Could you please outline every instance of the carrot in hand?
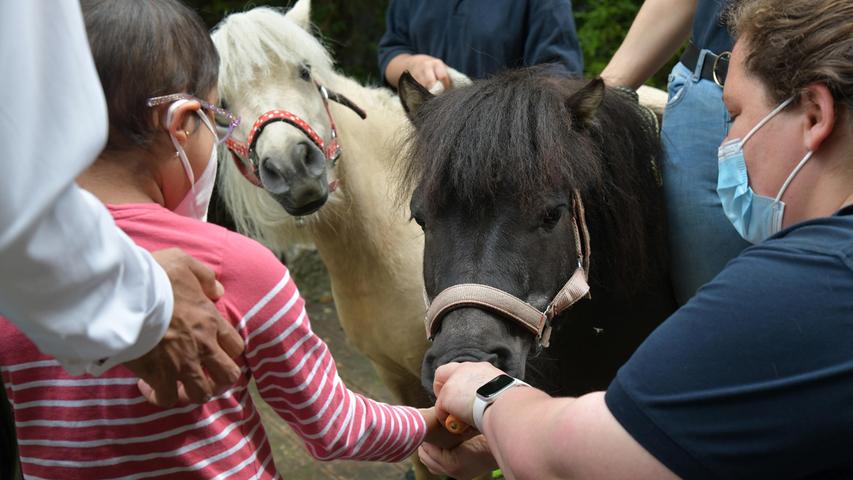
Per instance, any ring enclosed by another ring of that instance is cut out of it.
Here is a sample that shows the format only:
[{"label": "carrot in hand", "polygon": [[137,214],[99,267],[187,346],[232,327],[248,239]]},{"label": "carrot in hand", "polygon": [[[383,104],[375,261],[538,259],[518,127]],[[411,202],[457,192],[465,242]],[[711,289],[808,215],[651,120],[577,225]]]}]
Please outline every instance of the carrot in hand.
[{"label": "carrot in hand", "polygon": [[462,434],[469,426],[461,421],[453,415],[448,415],[444,422],[444,425],[447,431],[454,434]]}]

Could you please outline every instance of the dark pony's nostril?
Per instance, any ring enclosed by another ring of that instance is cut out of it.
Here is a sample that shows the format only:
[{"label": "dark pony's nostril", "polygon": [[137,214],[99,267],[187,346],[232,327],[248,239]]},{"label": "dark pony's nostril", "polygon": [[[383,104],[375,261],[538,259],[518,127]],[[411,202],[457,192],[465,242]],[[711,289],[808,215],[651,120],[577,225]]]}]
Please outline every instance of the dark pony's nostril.
[{"label": "dark pony's nostril", "polygon": [[496,367],[505,371],[511,370],[513,366],[512,358],[512,354],[509,348],[502,346],[498,346],[493,348],[492,347],[489,357],[492,359],[488,361]]}]

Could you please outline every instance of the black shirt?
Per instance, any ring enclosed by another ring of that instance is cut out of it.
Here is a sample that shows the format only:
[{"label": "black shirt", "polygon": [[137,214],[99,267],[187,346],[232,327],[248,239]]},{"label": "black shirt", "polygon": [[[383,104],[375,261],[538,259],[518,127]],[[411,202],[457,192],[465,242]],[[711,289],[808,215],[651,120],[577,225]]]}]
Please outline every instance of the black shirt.
[{"label": "black shirt", "polygon": [[720,17],[725,8],[728,3],[726,0],[698,0],[693,22],[693,27],[691,39],[694,45],[702,49],[707,49],[717,54],[731,50],[733,46],[733,40],[726,27],[722,22]]},{"label": "black shirt", "polygon": [[684,478],[853,478],[853,243],[853,205],[834,215],[799,223],[746,250],[728,264],[720,274],[653,332],[621,369],[604,397],[611,413],[642,446],[676,474]]},{"label": "black shirt", "polygon": [[556,63],[570,73],[580,75],[583,69],[582,55],[577,37],[570,0],[392,0],[386,15],[386,31],[379,43],[378,54],[381,79],[390,60],[401,53],[426,54],[440,59],[453,68],[475,79],[485,77],[505,69],[547,63]]}]

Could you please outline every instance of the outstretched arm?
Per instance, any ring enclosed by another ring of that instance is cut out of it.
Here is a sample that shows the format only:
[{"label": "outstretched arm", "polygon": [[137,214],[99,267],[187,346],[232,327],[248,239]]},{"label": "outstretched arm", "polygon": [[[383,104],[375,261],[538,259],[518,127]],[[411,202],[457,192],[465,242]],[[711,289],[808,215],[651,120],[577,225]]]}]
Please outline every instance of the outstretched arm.
[{"label": "outstretched arm", "polygon": [[690,35],[691,25],[696,8],[696,0],[646,0],[638,13],[621,45],[600,75],[609,86],[622,86],[636,89],[656,72],[674,55]]},{"label": "outstretched arm", "polygon": [[[231,304],[232,299],[225,299],[232,318],[242,318],[239,328],[246,341],[245,358],[260,394],[303,440],[311,455],[321,460],[350,459],[381,461],[399,461],[411,454],[429,432],[443,431],[431,409],[418,410],[414,408],[384,404],[349,390],[338,374],[335,362],[326,343],[313,332],[302,298],[288,271],[270,252],[260,245],[245,239],[236,239],[242,243],[226,249],[243,252],[238,264],[228,270],[239,277],[223,276],[222,280],[229,286],[230,297],[244,304]],[[436,436],[433,441],[443,440]]]},{"label": "outstretched arm", "polygon": [[[576,398],[554,398],[532,387],[514,387],[505,392],[487,409],[483,420],[484,432],[491,452],[507,478],[518,479],[612,478],[659,479],[676,478],[673,474],[633,439],[610,413],[604,401],[604,392],[597,392]],[[487,363],[452,363],[439,368],[436,373],[435,386],[438,397],[436,407],[440,418],[452,414],[472,425],[472,405],[476,389],[502,372]],[[424,462],[435,470],[454,475],[465,470],[468,459],[455,456],[452,451],[429,448],[420,452],[429,460]]]}]

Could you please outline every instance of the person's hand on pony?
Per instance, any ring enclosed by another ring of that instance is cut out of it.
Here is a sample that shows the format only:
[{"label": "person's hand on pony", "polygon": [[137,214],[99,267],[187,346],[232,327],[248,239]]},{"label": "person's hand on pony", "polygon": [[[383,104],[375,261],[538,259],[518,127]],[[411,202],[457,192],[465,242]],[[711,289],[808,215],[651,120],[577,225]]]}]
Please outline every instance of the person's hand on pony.
[{"label": "person's hand on pony", "polygon": [[[431,92],[435,94],[445,90],[449,90],[453,85],[447,66],[442,60],[425,54],[409,55],[405,60],[405,66],[404,70],[408,70],[417,81]],[[439,88],[437,83],[440,83],[443,88]]]}]

